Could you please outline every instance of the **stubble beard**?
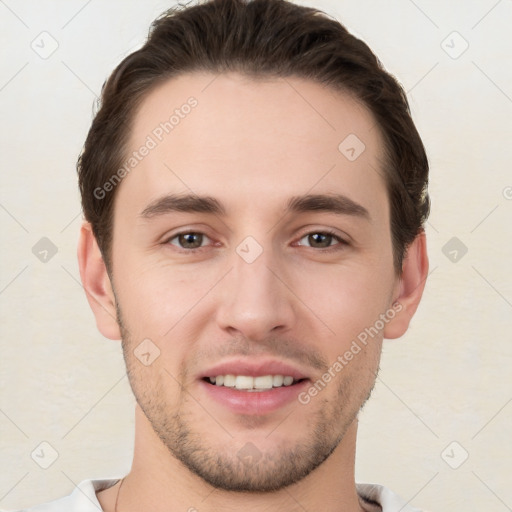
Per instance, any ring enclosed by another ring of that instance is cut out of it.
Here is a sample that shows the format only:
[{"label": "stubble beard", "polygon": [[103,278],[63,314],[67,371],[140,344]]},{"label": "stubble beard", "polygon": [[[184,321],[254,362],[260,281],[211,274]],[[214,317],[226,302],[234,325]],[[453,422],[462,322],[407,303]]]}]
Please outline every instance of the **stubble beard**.
[{"label": "stubble beard", "polygon": [[[251,442],[249,432],[246,436],[245,448],[254,456],[245,458],[242,450],[234,448],[234,444],[225,443],[223,449],[208,444],[197,425],[213,424],[215,420],[203,409],[198,409],[203,416],[200,421],[192,415],[190,405],[198,411],[197,403],[182,385],[176,413],[168,414],[172,408],[165,400],[166,395],[164,381],[168,372],[152,373],[156,378],[149,382],[142,366],[133,353],[136,344],[130,337],[129,332],[122,320],[121,312],[118,306],[118,320],[122,337],[123,354],[131,387],[137,402],[156,434],[173,458],[178,460],[190,471],[215,488],[228,491],[259,493],[273,492],[289,486],[303,479],[324,462],[334,451],[370,396],[373,389],[378,371],[378,361],[371,382],[365,381],[366,388],[361,390],[361,383],[356,383],[340,378],[335,398],[331,401],[320,396],[316,397],[315,417],[308,418],[308,431],[292,446],[275,445],[273,450],[260,450],[255,442]],[[287,433],[283,429],[294,425],[293,410],[288,418],[272,432],[269,436],[288,438]],[[296,407],[299,412],[305,406],[297,402]],[[170,374],[166,378],[173,379]]]}]

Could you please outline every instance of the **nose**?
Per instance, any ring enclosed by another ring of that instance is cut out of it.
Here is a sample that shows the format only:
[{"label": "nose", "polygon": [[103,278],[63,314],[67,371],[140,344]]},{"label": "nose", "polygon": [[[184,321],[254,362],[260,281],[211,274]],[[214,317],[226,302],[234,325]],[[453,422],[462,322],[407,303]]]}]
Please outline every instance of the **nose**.
[{"label": "nose", "polygon": [[286,278],[286,274],[273,256],[271,250],[264,250],[257,259],[250,263],[235,253],[233,259],[233,268],[225,278],[221,291],[220,302],[216,310],[217,322],[220,328],[235,336],[242,334],[245,338],[255,341],[262,340],[266,337],[277,332],[283,333],[293,327],[296,317],[297,305],[293,303],[296,299]]}]

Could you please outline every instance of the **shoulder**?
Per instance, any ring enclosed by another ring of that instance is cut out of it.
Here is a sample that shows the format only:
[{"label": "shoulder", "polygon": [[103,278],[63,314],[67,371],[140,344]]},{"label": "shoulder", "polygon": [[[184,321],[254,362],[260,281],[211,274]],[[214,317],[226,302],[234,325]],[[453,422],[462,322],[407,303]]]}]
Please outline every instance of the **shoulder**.
[{"label": "shoulder", "polygon": [[117,484],[119,479],[100,479],[94,480],[90,480],[84,480],[78,484],[72,492],[67,496],[45,503],[18,510],[10,511],[0,509],[0,512],[98,512],[102,510],[95,493]]},{"label": "shoulder", "polygon": [[367,512],[391,512],[399,509],[402,512],[423,512],[419,509],[415,508],[389,489],[381,485],[365,483],[357,483],[356,485],[357,491],[363,502],[366,508]]}]

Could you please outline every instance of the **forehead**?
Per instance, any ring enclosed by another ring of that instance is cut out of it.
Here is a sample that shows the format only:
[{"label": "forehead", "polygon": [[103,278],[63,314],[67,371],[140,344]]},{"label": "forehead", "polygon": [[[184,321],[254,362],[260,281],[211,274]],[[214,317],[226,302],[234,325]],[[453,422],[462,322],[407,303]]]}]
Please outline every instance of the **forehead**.
[{"label": "forehead", "polygon": [[349,192],[353,199],[371,208],[384,207],[386,202],[384,180],[382,172],[383,142],[372,114],[349,94],[338,92],[312,81],[293,77],[283,78],[254,79],[234,73],[217,75],[206,73],[188,73],[160,84],[144,99],[134,118],[129,144],[132,165],[118,192],[121,200],[140,212],[147,203],[166,193],[184,192],[210,195],[237,207],[277,204],[282,198],[304,193]]}]

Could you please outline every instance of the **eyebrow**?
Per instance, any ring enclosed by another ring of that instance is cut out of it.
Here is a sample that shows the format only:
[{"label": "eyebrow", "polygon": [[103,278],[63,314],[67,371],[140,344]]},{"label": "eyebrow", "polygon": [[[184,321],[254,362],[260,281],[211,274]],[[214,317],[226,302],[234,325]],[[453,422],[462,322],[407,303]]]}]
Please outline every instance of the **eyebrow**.
[{"label": "eyebrow", "polygon": [[[226,208],[216,198],[209,196],[200,196],[192,194],[171,194],[156,199],[152,202],[140,213],[139,217],[147,219],[175,212],[196,213],[204,213],[223,217],[227,215]],[[370,221],[371,217],[367,209],[346,196],[338,194],[308,194],[290,198],[286,206],[286,211],[292,213],[326,212],[357,217]]]}]

